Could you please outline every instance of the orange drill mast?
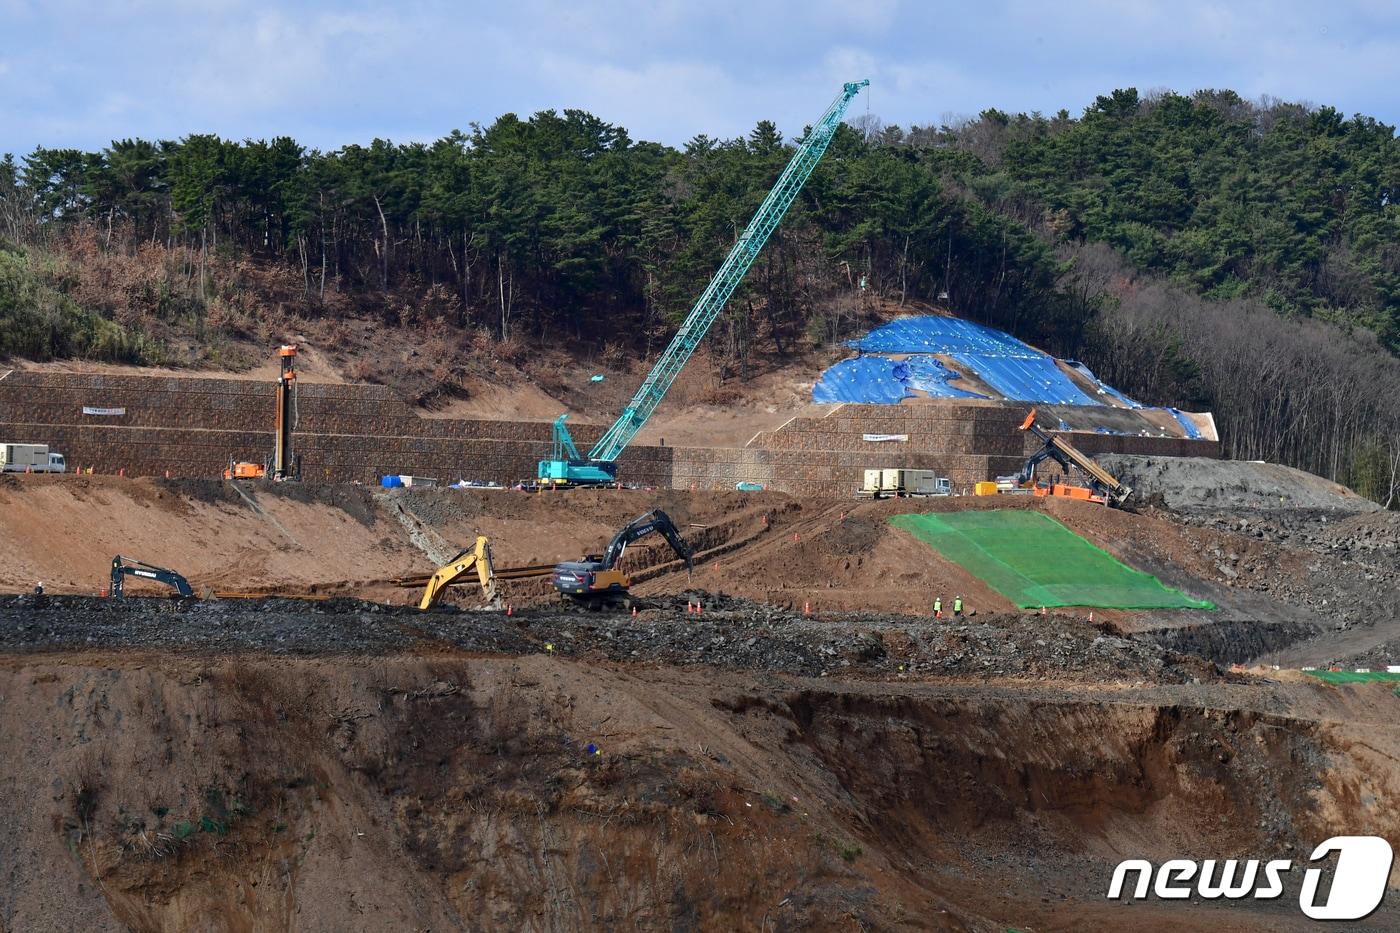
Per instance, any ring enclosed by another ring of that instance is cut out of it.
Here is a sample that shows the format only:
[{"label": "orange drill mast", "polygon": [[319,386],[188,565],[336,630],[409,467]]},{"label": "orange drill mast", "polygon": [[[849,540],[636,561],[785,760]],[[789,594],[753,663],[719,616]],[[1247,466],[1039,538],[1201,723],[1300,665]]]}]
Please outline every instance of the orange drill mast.
[{"label": "orange drill mast", "polygon": [[298,349],[294,343],[280,347],[280,370],[276,393],[276,429],[273,474],[273,480],[296,479],[299,472],[292,451],[292,433],[295,417],[295,384],[296,376],[294,367]]}]

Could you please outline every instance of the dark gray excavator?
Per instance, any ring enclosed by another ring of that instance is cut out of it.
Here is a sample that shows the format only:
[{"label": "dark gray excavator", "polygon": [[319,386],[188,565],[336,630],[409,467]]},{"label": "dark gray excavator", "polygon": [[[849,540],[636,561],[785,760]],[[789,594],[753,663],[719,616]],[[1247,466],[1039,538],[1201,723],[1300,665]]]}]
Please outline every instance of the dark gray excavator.
[{"label": "dark gray excavator", "polygon": [[655,533],[662,535],[678,556],[686,562],[688,572],[693,569],[691,550],[682,538],[675,524],[665,512],[658,509],[644,514],[618,531],[602,555],[587,555],[583,560],[560,562],[554,569],[552,580],[555,589],[569,599],[593,609],[630,609],[637,603],[629,592],[630,581],[618,566],[628,545],[648,535]]},{"label": "dark gray excavator", "polygon": [[125,598],[124,579],[128,575],[161,583],[175,590],[175,597],[183,599],[191,599],[195,597],[194,591],[184,576],[175,571],[149,564],[145,562],[117,555],[113,559],[109,595],[114,598]]}]

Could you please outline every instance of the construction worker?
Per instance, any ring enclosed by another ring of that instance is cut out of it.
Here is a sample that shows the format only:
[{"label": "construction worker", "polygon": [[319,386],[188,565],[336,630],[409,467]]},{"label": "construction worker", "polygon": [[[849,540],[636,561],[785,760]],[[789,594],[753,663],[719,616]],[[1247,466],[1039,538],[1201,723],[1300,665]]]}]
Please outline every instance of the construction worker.
[{"label": "construction worker", "polygon": [[933,604],[934,617],[937,619],[941,619],[942,607],[941,594],[935,597]]},{"label": "construction worker", "polygon": [[953,614],[955,618],[960,618],[962,613],[962,597],[959,595],[955,597],[953,609]]}]

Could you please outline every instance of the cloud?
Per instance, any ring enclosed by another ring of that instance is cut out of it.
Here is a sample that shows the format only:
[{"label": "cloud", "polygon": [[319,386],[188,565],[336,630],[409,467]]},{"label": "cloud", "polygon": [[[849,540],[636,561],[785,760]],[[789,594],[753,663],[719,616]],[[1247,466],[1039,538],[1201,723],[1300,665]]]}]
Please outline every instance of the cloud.
[{"label": "cloud", "polygon": [[975,114],[986,108],[1076,112],[1115,87],[1234,88],[1243,94],[1303,98],[1395,122],[1400,106],[1390,91],[1400,77],[1400,6],[1376,0],[1321,5],[1255,0],[1099,0],[1051,6],[1037,0],[998,0],[953,8],[898,0],[812,0],[800,5],[780,0],[615,0],[606,4],[524,0],[470,7],[443,0],[300,0],[132,0],[128,2],[0,0],[0,29],[6,40],[0,63],[0,150],[28,151],[38,144],[98,147],[120,137],[171,138],[204,131],[235,138],[288,134],[322,149],[379,137],[428,140],[474,121],[489,122],[502,113],[581,107],[629,129],[634,137],[680,144],[700,132],[724,138],[745,134],[758,119],[772,119],[790,137],[817,116],[844,81],[867,76],[873,85],[857,106],[901,125],[937,122],[944,113]]}]

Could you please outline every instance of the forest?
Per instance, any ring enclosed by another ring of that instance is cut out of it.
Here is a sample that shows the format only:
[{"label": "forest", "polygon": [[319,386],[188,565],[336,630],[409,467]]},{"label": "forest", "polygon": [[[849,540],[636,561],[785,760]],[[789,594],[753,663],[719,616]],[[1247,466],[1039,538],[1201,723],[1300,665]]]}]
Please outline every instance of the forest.
[{"label": "forest", "polygon": [[[1227,456],[1287,462],[1346,483],[1392,506],[1400,505],[1400,145],[1392,128],[1365,116],[1273,100],[1250,102],[1229,91],[1141,94],[1129,88],[1100,97],[1079,116],[987,112],[952,126],[887,126],[869,115],[845,126],[710,337],[714,352],[742,379],[756,353],[781,356],[846,339],[870,324],[869,308],[934,303],[1075,359],[1144,402],[1215,411]],[[350,145],[327,153],[287,139],[235,141],[199,134],[172,141],[120,140],[97,152],[46,148],[0,161],[0,356],[163,362],[174,332],[211,348],[206,363],[217,366],[220,337],[247,333],[270,301],[308,318],[356,315],[399,327],[507,345],[619,345],[652,355],[686,311],[793,151],[794,139],[766,120],[738,140],[696,136],[680,149],[643,141],[587,112],[568,110],[498,118],[428,143]]]}]

